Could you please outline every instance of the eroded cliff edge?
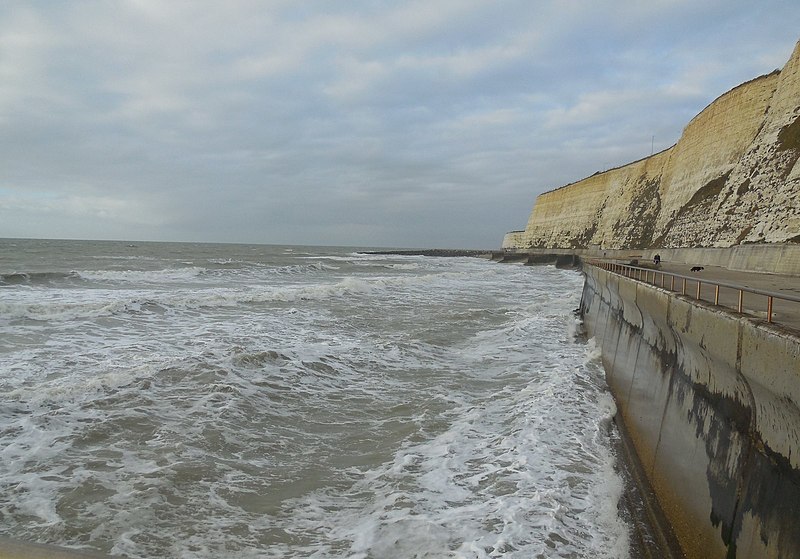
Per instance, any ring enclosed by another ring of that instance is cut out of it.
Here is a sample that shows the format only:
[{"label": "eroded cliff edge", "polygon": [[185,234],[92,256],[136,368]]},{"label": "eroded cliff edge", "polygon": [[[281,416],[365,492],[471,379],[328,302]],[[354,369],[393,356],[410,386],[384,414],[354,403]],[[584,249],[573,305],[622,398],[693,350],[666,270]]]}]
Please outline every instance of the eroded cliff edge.
[{"label": "eroded cliff edge", "polygon": [[800,242],[800,63],[800,45],[799,41],[784,68],[745,83],[722,95],[689,122],[678,142],[671,148],[641,160],[597,174],[541,195],[537,198],[525,230],[507,233],[502,248],[515,249],[540,248],[571,248],[728,247],[746,243]]}]

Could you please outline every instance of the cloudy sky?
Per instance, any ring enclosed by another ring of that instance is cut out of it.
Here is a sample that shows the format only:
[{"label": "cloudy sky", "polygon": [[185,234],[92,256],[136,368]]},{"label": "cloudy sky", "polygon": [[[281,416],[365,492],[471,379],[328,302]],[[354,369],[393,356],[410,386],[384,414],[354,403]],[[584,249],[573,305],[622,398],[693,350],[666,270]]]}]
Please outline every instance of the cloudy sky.
[{"label": "cloudy sky", "polygon": [[505,231],[523,228],[537,194],[672,145],[690,119],[716,97],[740,83],[783,66],[800,36],[800,8],[795,0],[428,0],[22,1],[0,2],[0,237],[204,241],[364,246],[497,248]]}]

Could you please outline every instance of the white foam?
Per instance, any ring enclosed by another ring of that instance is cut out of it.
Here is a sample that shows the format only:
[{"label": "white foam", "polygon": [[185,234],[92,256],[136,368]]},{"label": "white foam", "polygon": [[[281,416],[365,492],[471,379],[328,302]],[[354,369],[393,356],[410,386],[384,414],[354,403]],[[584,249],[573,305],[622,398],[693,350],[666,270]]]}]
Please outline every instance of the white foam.
[{"label": "white foam", "polygon": [[586,348],[586,360],[589,361],[599,362],[602,356],[602,348],[597,345],[596,339],[593,337],[587,341]]},{"label": "white foam", "polygon": [[[522,389],[503,388],[478,402],[467,402],[449,412],[450,426],[441,434],[422,443],[404,446],[385,467],[363,471],[363,478],[347,493],[375,495],[360,510],[330,520],[315,513],[340,507],[336,494],[318,493],[309,501],[292,502],[292,510],[303,517],[306,524],[326,527],[332,539],[350,541],[349,553],[353,556],[422,556],[435,550],[454,549],[457,557],[531,556],[552,557],[569,556],[618,558],[627,556],[629,538],[626,525],[617,516],[616,505],[621,493],[621,482],[613,470],[614,459],[607,447],[609,422],[614,412],[613,401],[595,381],[596,370],[583,367],[585,349],[575,343],[568,361],[543,370]],[[483,347],[462,355],[468,363],[480,357]],[[482,331],[480,341],[487,344],[491,336]],[[484,377],[498,371],[483,369]],[[587,386],[598,386],[587,394]],[[524,354],[525,345],[516,349]]]},{"label": "white foam", "polygon": [[75,272],[82,278],[90,281],[107,282],[155,283],[168,282],[184,282],[196,278],[206,271],[203,267],[185,267],[183,268],[152,270],[83,270]]},{"label": "white foam", "polygon": [[0,441],[0,484],[20,489],[6,494],[7,529],[18,532],[44,526],[54,533],[80,533],[100,549],[134,557],[562,557],[625,557],[627,532],[614,507],[621,489],[607,441],[614,410],[591,345],[575,342],[573,309],[579,296],[580,276],[559,270],[501,266],[478,260],[364,258],[344,254],[334,267],[322,258],[297,265],[262,266],[229,260],[221,254],[215,270],[194,269],[182,278],[163,271],[91,278],[98,285],[14,290],[0,304],[0,385],[6,397]]}]

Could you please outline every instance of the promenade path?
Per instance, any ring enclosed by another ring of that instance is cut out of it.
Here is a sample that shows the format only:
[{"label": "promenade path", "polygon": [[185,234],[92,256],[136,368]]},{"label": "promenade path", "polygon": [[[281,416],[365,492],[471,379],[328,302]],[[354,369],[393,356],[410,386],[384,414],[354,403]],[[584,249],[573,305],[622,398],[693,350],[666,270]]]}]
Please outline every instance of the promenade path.
[{"label": "promenade path", "polygon": [[[695,298],[697,293],[697,281],[701,282],[701,300],[714,304],[715,288],[710,282],[715,282],[784,295],[800,300],[800,276],[795,276],[754,272],[734,271],[723,267],[706,265],[701,262],[685,263],[662,261],[658,271],[681,275],[693,279],[687,280],[686,297]],[[800,301],[788,301],[775,298],[773,305],[772,322],[793,331],[794,335],[800,335]],[[743,296],[743,313],[764,321],[767,316],[767,296],[745,292]],[[738,290],[722,287],[719,294],[719,304],[735,313],[738,306]],[[640,262],[639,267],[655,269],[652,262]],[[692,272],[691,267],[696,265],[705,267],[702,271]],[[675,290],[681,292],[682,282],[676,279]],[[654,282],[661,287],[662,279],[657,275]],[[672,287],[668,278],[665,289]],[[630,262],[617,260],[616,263],[625,264]],[[652,271],[649,282],[653,283]]]}]

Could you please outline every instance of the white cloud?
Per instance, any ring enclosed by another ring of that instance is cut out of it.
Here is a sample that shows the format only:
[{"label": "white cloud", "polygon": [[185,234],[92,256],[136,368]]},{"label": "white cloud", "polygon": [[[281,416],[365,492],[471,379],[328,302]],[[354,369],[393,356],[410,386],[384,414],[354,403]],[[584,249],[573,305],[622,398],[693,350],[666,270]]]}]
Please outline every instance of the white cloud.
[{"label": "white cloud", "polygon": [[24,6],[19,10],[0,20],[0,121],[22,103],[45,100],[59,100],[60,93],[47,87],[46,75],[48,68],[48,54],[57,43],[56,32],[48,27],[34,11]]},{"label": "white cloud", "polygon": [[559,107],[548,112],[546,116],[545,126],[556,130],[568,127],[583,126],[590,126],[601,121],[612,121],[626,114],[630,114],[635,107],[647,104],[654,98],[654,92],[645,90],[604,90],[588,92],[581,94],[573,105]]},{"label": "white cloud", "polygon": [[[463,245],[497,246],[505,230],[522,226],[536,193],[648,153],[652,134],[666,148],[699,109],[731,87],[783,64],[797,38],[792,8],[776,0],[757,5],[744,2],[640,2],[436,0],[330,2],[326,0],[247,0],[180,2],[137,0],[111,3],[80,1],[48,4],[8,3],[0,5],[0,186],[15,185],[15,190],[0,190],[0,236],[30,233],[24,221],[54,228],[41,236],[98,235],[105,229],[118,237],[146,225],[154,238],[302,242],[364,242],[361,233],[386,244],[437,245],[438,238],[463,239]],[[497,208],[485,223],[476,223],[474,207]]]}]

